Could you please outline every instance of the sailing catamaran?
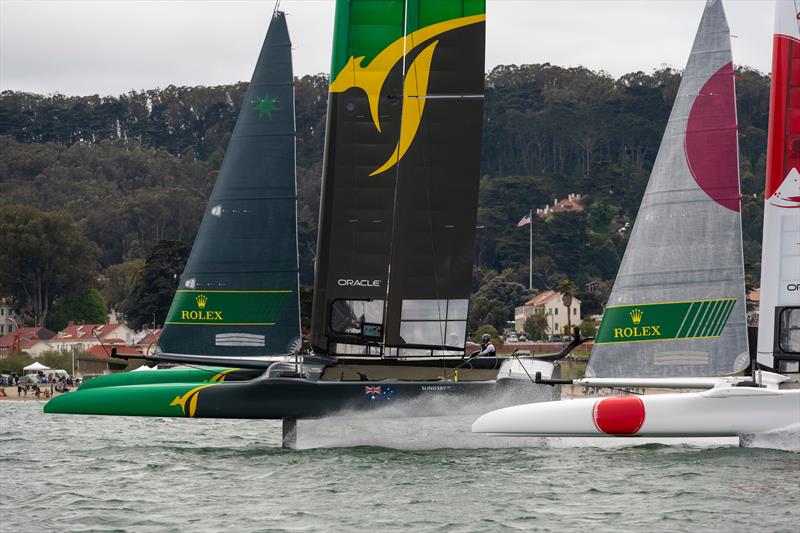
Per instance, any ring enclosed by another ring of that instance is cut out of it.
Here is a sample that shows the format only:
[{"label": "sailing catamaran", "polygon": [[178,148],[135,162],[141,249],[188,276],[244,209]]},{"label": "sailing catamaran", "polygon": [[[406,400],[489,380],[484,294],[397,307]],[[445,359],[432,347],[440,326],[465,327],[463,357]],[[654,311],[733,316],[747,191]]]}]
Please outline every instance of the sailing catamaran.
[{"label": "sailing catamaran", "polygon": [[548,402],[510,407],[488,413],[473,423],[473,432],[508,435],[585,436],[741,436],[800,426],[800,390],[796,389],[800,355],[800,195],[797,182],[800,143],[793,114],[800,110],[800,100],[794,98],[800,43],[797,0],[784,0],[777,3],[770,118],[762,274],[761,324],[758,349],[759,368],[752,362],[752,376],[724,377],[744,370],[748,363],[744,308],[736,114],[729,32],[721,0],[708,0],[650,180],[587,367],[587,379],[536,381],[568,383],[590,387],[646,387],[707,389],[696,393],[655,394]]},{"label": "sailing catamaran", "polygon": [[73,394],[53,398],[44,409],[51,413],[205,417],[272,418],[292,419],[321,416],[347,409],[359,410],[409,400],[508,396],[510,404],[536,399],[528,377],[538,371],[549,377],[554,367],[550,362],[518,357],[470,357],[466,350],[467,323],[477,207],[483,101],[485,18],[484,0],[341,0],[337,1],[311,335],[312,354],[300,355],[294,154],[295,139],[290,42],[283,12],[275,13],[221,169],[153,360],[218,366],[98,377]]}]

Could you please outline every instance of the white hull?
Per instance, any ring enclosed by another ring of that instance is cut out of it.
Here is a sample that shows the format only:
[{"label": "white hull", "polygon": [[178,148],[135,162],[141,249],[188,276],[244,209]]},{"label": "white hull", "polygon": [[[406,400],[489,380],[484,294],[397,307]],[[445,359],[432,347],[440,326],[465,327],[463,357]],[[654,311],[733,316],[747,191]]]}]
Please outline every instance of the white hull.
[{"label": "white hull", "polygon": [[703,392],[596,398],[549,402],[516,406],[493,411],[482,416],[472,425],[472,432],[508,436],[565,436],[598,437],[609,436],[644,437],[715,437],[736,436],[769,432],[800,424],[800,390],[779,390],[771,388],[734,387],[725,385]]}]

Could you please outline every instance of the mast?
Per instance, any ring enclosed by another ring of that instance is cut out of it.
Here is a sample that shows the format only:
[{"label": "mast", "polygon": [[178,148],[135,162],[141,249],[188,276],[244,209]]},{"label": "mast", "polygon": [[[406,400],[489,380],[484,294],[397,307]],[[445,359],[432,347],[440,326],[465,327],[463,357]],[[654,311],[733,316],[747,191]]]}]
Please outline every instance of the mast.
[{"label": "mast", "polygon": [[298,263],[297,259],[294,94],[290,41],[284,13],[275,10],[222,165],[159,341],[159,353],[231,357],[272,355],[290,353],[299,347]]},{"label": "mast", "polygon": [[730,35],[721,0],[708,0],[633,230],[601,324],[587,370],[587,376],[610,377],[662,377],[722,375],[742,370],[748,363],[745,317],[736,106]]},{"label": "mast", "polygon": [[337,0],[331,81],[329,98],[312,322],[312,345],[321,353],[411,355],[411,350],[463,350],[472,269],[479,170],[482,122],[485,14],[483,0]]},{"label": "mast", "polygon": [[797,77],[797,66],[800,62],[800,31],[799,27],[800,7],[795,0],[777,0],[775,4],[775,28],[773,40],[773,58],[768,141],[761,272],[761,289],[758,344],[758,363],[784,372],[787,362],[800,360],[800,342],[790,336],[790,328],[800,327],[800,218],[800,133],[795,118],[800,112],[800,103],[796,95],[800,93],[800,81]]}]

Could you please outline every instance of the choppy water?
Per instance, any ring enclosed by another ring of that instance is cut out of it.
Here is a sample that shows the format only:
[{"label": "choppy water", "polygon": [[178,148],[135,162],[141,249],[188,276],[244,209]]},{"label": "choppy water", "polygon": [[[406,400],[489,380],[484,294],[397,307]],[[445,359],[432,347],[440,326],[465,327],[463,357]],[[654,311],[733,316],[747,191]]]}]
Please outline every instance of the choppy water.
[{"label": "choppy water", "polygon": [[624,531],[800,531],[800,453],[739,447],[730,439],[680,441],[674,444],[639,444],[631,440],[492,439],[468,433],[473,416],[402,419],[381,417],[349,421],[337,419],[299,423],[299,451],[281,450],[279,421],[251,421],[85,417],[43,414],[39,402],[0,402],[0,530],[7,531],[440,531]]}]

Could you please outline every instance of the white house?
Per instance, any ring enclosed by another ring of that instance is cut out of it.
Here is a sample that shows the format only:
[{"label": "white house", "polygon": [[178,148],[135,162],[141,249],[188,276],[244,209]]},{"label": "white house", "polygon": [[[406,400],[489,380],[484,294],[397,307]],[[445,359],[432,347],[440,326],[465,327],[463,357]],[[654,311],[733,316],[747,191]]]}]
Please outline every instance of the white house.
[{"label": "white house", "polygon": [[47,341],[53,350],[62,351],[85,351],[94,346],[102,344],[109,344],[126,345],[130,344],[135,333],[124,324],[72,324]]},{"label": "white house", "polygon": [[530,299],[523,305],[515,308],[515,327],[516,331],[522,331],[527,318],[536,313],[544,314],[547,318],[547,334],[562,334],[569,323],[574,326],[580,325],[581,319],[581,301],[574,296],[569,310],[563,303],[562,293],[550,290],[539,294]]}]

